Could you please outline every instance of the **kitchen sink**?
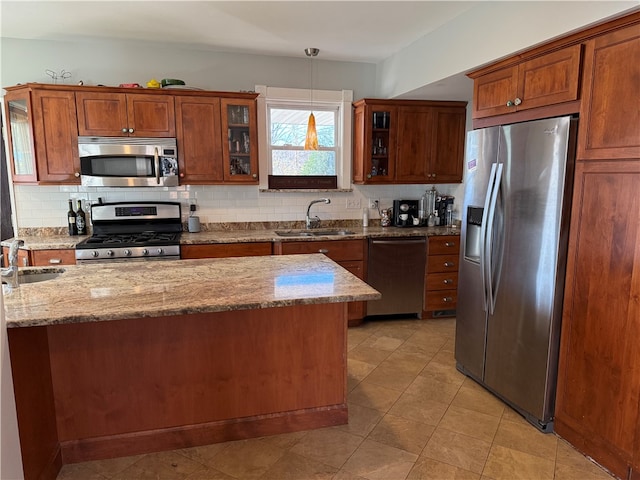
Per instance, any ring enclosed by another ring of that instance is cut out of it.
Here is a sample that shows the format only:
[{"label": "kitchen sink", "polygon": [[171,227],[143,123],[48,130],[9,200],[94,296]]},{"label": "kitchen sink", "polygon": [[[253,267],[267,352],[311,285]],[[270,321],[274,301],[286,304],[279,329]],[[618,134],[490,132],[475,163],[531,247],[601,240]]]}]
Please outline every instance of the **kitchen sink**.
[{"label": "kitchen sink", "polygon": [[[44,268],[30,269],[28,268],[24,269],[20,268],[18,272],[18,283],[21,284],[34,283],[46,281],[54,279],[58,277],[65,272],[65,269],[57,268]],[[7,282],[5,278],[3,278],[1,283],[6,284]]]},{"label": "kitchen sink", "polygon": [[294,230],[274,231],[278,236],[285,237],[303,237],[326,236],[342,236],[351,235],[355,233],[349,230],[343,229],[306,229],[304,230]]}]

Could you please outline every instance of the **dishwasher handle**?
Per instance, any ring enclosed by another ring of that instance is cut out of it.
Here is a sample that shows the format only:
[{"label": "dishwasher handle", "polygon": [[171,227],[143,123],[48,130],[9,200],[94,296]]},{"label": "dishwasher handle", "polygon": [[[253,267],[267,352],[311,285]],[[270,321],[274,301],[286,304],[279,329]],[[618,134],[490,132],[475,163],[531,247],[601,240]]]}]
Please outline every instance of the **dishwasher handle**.
[{"label": "dishwasher handle", "polygon": [[426,243],[426,239],[417,239],[405,240],[401,239],[397,240],[382,240],[370,239],[371,243],[376,244],[392,244],[390,245],[400,244],[404,245],[411,244],[424,244]]}]

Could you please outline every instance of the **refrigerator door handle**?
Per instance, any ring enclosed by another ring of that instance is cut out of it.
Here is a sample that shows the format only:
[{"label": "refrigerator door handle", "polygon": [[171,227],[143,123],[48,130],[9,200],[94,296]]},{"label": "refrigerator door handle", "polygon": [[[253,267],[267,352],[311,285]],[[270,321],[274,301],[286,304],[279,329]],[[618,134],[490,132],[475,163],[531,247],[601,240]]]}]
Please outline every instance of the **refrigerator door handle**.
[{"label": "refrigerator door handle", "polygon": [[481,223],[480,236],[480,268],[482,281],[483,303],[484,312],[488,311],[489,303],[487,293],[487,267],[485,254],[486,246],[487,227],[488,221],[487,221],[490,203],[495,186],[496,170],[497,164],[493,163],[491,168],[484,205],[483,216]]},{"label": "refrigerator door handle", "polygon": [[489,313],[492,315],[495,309],[495,304],[497,289],[497,281],[496,284],[496,291],[494,291],[493,284],[493,280],[495,272],[492,271],[493,259],[493,236],[496,207],[498,195],[500,188],[503,171],[503,164],[497,165],[494,187],[492,193],[489,209],[484,248],[485,252],[484,251],[486,270],[487,298],[489,309]]}]

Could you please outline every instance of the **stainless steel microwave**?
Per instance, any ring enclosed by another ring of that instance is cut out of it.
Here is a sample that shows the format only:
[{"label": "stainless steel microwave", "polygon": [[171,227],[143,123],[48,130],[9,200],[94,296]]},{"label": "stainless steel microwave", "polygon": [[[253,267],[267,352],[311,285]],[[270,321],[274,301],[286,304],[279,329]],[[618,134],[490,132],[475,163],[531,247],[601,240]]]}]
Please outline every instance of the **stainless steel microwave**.
[{"label": "stainless steel microwave", "polygon": [[78,143],[80,162],[81,184],[85,186],[133,187],[178,186],[178,177],[177,144],[175,138],[92,137],[79,136]]}]

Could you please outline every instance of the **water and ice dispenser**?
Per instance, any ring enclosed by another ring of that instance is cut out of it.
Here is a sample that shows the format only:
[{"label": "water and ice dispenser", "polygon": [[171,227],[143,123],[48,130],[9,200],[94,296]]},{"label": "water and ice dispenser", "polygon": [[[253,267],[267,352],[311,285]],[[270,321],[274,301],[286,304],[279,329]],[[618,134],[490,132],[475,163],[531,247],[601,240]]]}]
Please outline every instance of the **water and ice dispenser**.
[{"label": "water and ice dispenser", "polygon": [[464,258],[475,263],[480,263],[481,245],[481,231],[483,212],[483,207],[468,206],[467,211],[467,218],[465,244]]}]

